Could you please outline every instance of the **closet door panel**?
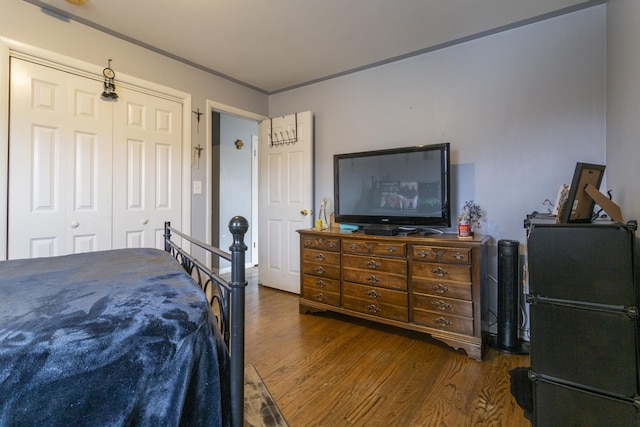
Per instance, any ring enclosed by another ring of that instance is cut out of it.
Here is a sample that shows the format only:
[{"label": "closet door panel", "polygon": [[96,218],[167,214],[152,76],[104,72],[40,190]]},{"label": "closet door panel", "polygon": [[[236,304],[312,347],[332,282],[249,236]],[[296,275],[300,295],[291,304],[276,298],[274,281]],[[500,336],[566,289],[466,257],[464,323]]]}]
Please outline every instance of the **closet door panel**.
[{"label": "closet door panel", "polygon": [[181,145],[182,135],[181,122],[182,106],[178,102],[126,89],[122,89],[120,99],[125,100],[114,107],[114,247],[163,247],[162,235],[165,221],[170,221],[174,224],[181,224]]},{"label": "closet door panel", "polygon": [[111,248],[111,104],[100,100],[101,86],[99,82],[12,57],[11,62],[9,191],[9,258],[24,258],[59,255]]}]

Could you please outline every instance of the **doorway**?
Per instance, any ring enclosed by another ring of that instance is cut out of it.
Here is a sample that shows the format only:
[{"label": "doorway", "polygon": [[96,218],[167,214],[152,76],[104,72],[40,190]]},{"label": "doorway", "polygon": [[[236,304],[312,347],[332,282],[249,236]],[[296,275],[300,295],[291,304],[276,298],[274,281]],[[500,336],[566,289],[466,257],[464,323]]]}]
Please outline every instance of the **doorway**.
[{"label": "doorway", "polygon": [[[257,170],[257,145],[258,121],[215,110],[211,112],[211,174],[208,182],[211,188],[211,209],[210,238],[213,246],[225,248],[231,244],[232,238],[228,230],[228,220],[235,215],[242,215],[249,221],[250,231],[245,237],[245,242],[248,248],[245,257],[246,266],[253,266],[257,264],[257,255],[258,249],[257,234],[252,232],[257,229],[257,194]],[[223,260],[220,265],[212,265],[223,273],[229,268]]]}]

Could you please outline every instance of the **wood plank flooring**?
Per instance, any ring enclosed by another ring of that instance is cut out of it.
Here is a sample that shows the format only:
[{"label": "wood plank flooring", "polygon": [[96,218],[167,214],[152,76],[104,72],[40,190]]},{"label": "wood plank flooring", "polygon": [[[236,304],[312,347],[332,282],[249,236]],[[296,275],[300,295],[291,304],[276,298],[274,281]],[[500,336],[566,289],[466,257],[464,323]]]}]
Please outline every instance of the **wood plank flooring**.
[{"label": "wood plank flooring", "polygon": [[255,366],[291,427],[330,426],[531,426],[509,392],[509,369],[530,365],[528,356],[507,355],[490,348],[485,351],[485,361],[478,362],[427,336],[332,313],[300,314],[298,308],[298,296],[266,287],[257,284],[257,268],[248,271],[245,362]]}]

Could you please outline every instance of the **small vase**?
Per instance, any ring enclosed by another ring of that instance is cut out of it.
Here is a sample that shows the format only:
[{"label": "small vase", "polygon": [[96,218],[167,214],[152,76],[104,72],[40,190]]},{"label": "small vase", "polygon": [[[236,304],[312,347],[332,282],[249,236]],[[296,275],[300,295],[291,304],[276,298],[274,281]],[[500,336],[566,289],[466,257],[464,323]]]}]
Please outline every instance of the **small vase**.
[{"label": "small vase", "polygon": [[[325,229],[329,228],[329,225],[327,220],[326,209],[326,198],[323,198],[322,202],[321,203],[319,215],[318,219],[320,222],[320,229]],[[318,228],[317,226],[316,224],[316,228]]]},{"label": "small vase", "polygon": [[470,237],[471,235],[471,228],[470,224],[465,224],[461,223],[459,224],[458,225],[458,236],[461,237]]}]

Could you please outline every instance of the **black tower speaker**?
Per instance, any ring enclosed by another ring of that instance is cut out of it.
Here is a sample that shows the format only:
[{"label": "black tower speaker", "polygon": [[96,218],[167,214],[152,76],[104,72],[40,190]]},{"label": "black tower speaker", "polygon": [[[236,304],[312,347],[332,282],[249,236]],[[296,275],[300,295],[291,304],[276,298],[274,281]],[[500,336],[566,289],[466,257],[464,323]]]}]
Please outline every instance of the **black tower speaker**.
[{"label": "black tower speaker", "polygon": [[512,240],[500,240],[498,243],[498,301],[497,324],[498,329],[496,341],[494,347],[503,352],[521,354],[528,353],[521,343],[518,338],[519,318],[519,242]]}]

